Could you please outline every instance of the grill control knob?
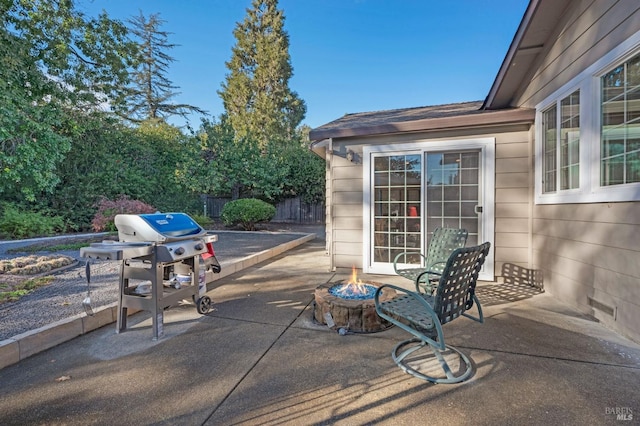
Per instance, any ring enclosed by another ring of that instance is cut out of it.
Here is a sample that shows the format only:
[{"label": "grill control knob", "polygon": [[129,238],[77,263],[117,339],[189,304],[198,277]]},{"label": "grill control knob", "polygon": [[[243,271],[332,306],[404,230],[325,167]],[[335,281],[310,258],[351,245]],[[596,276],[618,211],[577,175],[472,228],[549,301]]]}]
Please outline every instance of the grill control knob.
[{"label": "grill control knob", "polygon": [[201,243],[199,243],[195,245],[195,250],[200,250],[204,249],[204,245]]},{"label": "grill control knob", "polygon": [[177,255],[179,256],[184,254],[185,252],[185,251],[184,247],[179,247],[174,250],[175,255]]}]

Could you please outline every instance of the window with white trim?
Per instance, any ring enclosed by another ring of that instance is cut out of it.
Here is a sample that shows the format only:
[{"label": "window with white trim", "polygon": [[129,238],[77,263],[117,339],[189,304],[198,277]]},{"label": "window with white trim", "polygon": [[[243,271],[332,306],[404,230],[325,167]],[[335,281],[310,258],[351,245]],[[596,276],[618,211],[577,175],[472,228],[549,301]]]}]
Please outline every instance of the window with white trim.
[{"label": "window with white trim", "polygon": [[601,77],[601,168],[600,182],[601,186],[617,185],[640,182],[640,53],[634,57],[626,61]]},{"label": "window with white trim", "polygon": [[572,79],[546,99],[536,106],[535,191],[535,202],[541,204],[610,202],[615,201],[640,201],[640,32],[637,32]]},{"label": "window with white trim", "polygon": [[542,134],[543,164],[543,192],[548,193],[579,188],[579,172],[580,166],[579,154],[580,132],[580,94],[577,90],[568,96],[560,100],[542,113],[542,122],[543,130]]}]

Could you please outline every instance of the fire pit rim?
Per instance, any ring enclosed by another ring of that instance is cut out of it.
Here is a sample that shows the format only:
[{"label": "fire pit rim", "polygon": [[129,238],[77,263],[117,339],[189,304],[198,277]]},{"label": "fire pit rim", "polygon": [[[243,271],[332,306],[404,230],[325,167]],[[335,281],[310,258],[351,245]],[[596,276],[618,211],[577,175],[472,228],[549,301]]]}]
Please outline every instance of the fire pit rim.
[{"label": "fire pit rim", "polygon": [[[324,283],[316,287],[315,291],[314,320],[319,323],[327,325],[323,315],[327,312],[331,313],[337,328],[344,328],[351,332],[356,332],[369,333],[383,331],[390,327],[389,323],[385,320],[379,317],[375,311],[375,303],[373,297],[366,299],[347,299],[332,295],[328,290],[333,286],[346,284],[348,280],[340,280],[340,281]],[[379,297],[381,301],[390,300],[397,296],[395,290],[388,288],[384,288]],[[348,311],[348,320],[341,321],[338,314],[333,310]],[[370,284],[376,287],[381,287],[383,283],[372,281],[366,281],[365,284]],[[354,324],[352,315],[360,315],[361,319]],[[360,322],[360,327],[356,324]]]}]

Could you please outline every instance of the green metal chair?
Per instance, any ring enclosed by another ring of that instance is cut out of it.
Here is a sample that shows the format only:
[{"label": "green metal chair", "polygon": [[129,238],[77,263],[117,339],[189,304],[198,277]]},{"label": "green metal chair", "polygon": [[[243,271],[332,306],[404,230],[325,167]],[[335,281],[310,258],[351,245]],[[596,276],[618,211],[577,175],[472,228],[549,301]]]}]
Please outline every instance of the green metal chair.
[{"label": "green metal chair", "polygon": [[[396,274],[408,279],[416,284],[416,291],[428,294],[432,293],[433,285],[438,279],[449,257],[454,250],[465,246],[468,235],[467,229],[449,228],[442,228],[440,227],[435,229],[430,240],[426,256],[420,253],[415,252],[407,252],[399,253],[394,259],[393,265]],[[423,265],[408,265],[410,257],[416,257],[417,254],[421,259]],[[425,271],[430,271],[430,274],[424,274]],[[421,276],[420,280],[416,279]]]},{"label": "green metal chair", "polygon": [[[386,284],[378,288],[374,296],[375,307],[379,316],[415,336],[396,345],[392,352],[393,361],[405,372],[421,379],[436,383],[458,383],[470,377],[473,371],[473,367],[468,357],[458,350],[446,344],[442,326],[461,316],[469,318],[482,323],[484,319],[480,303],[475,294],[475,289],[479,273],[490,249],[490,242],[478,246],[456,249],[449,258],[442,272],[434,295],[427,295],[420,292],[414,292],[395,286]],[[386,287],[394,289],[399,295],[393,299],[380,302],[379,297]],[[445,358],[451,360],[451,356],[458,358],[458,368],[452,368]],[[477,316],[468,315],[467,311],[475,305],[477,309]],[[430,270],[422,273],[429,274]]]}]

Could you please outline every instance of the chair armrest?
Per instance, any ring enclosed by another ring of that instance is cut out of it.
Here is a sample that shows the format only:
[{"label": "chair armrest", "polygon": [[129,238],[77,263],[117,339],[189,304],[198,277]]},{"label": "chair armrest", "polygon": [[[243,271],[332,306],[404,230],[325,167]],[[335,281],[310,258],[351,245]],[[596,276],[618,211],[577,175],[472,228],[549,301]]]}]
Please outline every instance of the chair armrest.
[{"label": "chair armrest", "polygon": [[[417,277],[414,284],[417,292],[421,292],[420,287],[420,283],[423,276],[428,275],[433,275],[439,278],[442,275],[441,272],[438,272],[430,270],[426,270],[422,272],[421,272]],[[428,282],[430,280],[428,280],[424,282]]]},{"label": "chair armrest", "polygon": [[394,270],[397,274],[397,264],[398,260],[400,257],[409,253],[414,254],[418,254],[426,263],[426,258],[423,254],[416,252],[400,252],[394,259],[393,264]]}]

